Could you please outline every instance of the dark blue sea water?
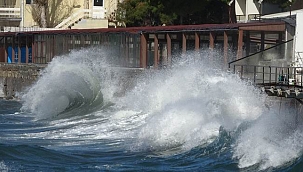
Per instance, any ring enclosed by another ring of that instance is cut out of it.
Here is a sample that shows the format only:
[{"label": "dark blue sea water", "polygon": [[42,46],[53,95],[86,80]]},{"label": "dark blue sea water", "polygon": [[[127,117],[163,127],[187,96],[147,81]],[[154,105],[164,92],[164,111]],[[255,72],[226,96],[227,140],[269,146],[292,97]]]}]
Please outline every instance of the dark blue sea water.
[{"label": "dark blue sea water", "polygon": [[295,108],[296,104],[274,100],[261,93],[259,89],[203,59],[191,58],[180,60],[170,69],[143,71],[135,77],[130,77],[127,71],[114,68],[100,57],[104,57],[103,51],[90,51],[82,50],[71,54],[65,57],[58,57],[48,65],[37,82],[24,92],[19,94],[19,100],[0,100],[0,171],[224,171],[303,171],[302,153],[303,147],[302,116]]}]

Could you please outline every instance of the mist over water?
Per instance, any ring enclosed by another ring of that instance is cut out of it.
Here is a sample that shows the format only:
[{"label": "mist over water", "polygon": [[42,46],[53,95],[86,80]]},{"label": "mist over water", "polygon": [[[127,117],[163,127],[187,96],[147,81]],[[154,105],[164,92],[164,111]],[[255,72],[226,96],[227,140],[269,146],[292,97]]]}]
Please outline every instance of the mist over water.
[{"label": "mist over water", "polygon": [[81,146],[81,149],[89,149],[90,145],[97,145],[97,149],[105,149],[100,146],[107,139],[106,149],[115,149],[136,153],[148,152],[149,155],[166,158],[190,154],[190,159],[201,159],[197,164],[202,163],[202,159],[214,154],[218,158],[222,153],[241,169],[262,170],[272,168],[278,168],[291,165],[298,158],[302,156],[303,145],[302,124],[301,116],[292,115],[298,113],[285,105],[283,109],[278,102],[273,102],[263,93],[249,83],[243,81],[236,75],[229,73],[216,59],[223,59],[215,54],[191,52],[173,61],[173,65],[159,70],[142,70],[133,78],[127,70],[118,68],[111,63],[114,57],[108,57],[105,49],[85,49],[73,52],[65,56],[55,58],[42,73],[40,78],[22,97],[22,113],[27,114],[33,118],[33,122],[42,122],[43,125],[33,132],[32,128],[18,137],[26,140],[39,139],[46,141],[42,145],[51,149],[70,149],[74,146]]}]

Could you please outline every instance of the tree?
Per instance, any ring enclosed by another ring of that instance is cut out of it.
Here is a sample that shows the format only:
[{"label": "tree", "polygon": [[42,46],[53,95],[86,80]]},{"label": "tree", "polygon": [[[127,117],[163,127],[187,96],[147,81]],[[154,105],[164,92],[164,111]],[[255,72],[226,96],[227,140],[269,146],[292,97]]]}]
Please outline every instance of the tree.
[{"label": "tree", "polygon": [[38,23],[39,26],[45,28],[47,27],[46,18],[46,12],[48,8],[48,0],[34,0],[34,3],[32,9],[32,15],[35,22]]},{"label": "tree", "polygon": [[34,0],[32,5],[31,12],[33,19],[39,26],[39,27],[46,28],[50,28],[54,27],[64,20],[65,18],[69,17],[75,5],[75,1],[64,3],[63,0]]},{"label": "tree", "polygon": [[152,6],[150,2],[150,0],[124,0],[123,2],[118,4],[117,14],[116,16],[118,21],[127,24],[127,26],[151,26],[155,24],[156,18],[156,14],[158,11],[158,9]]},{"label": "tree", "polygon": [[124,22],[128,26],[142,26],[167,25],[190,24],[213,23],[226,23],[225,19],[228,13],[227,9],[227,5],[220,0],[190,0],[190,2],[182,0],[124,0],[123,2],[118,4],[118,8],[116,18],[120,22]]},{"label": "tree", "polygon": [[279,5],[280,8],[283,9],[289,8],[295,1],[296,0],[265,0],[262,2],[266,2]]}]

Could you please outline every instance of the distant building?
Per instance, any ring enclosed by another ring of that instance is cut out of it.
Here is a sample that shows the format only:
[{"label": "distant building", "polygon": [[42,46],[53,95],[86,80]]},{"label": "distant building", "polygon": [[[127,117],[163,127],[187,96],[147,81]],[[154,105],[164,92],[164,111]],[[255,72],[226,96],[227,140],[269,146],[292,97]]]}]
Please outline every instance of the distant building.
[{"label": "distant building", "polygon": [[[61,29],[65,29],[72,28],[70,29],[93,28],[101,28],[116,27],[118,23],[115,20],[115,11],[117,7],[119,0],[63,0],[62,4],[59,8],[57,4],[54,3],[58,1],[49,0],[49,16],[50,20],[54,20],[59,18],[62,21],[52,21],[56,24],[52,28]],[[34,0],[0,0],[0,22],[1,30],[7,30],[15,28],[38,28],[38,24],[33,20],[32,13],[32,8],[34,8]]]},{"label": "distant building", "polygon": [[[237,22],[248,22],[261,19],[266,15],[284,12],[286,12],[283,14],[292,15],[292,13],[291,12],[296,10],[303,9],[303,0],[295,0],[291,7],[290,5],[288,8],[282,9],[278,5],[267,3],[266,1],[262,0],[232,0],[232,2],[235,1],[235,13],[236,11]],[[292,0],[291,0],[289,1],[294,1]]]}]

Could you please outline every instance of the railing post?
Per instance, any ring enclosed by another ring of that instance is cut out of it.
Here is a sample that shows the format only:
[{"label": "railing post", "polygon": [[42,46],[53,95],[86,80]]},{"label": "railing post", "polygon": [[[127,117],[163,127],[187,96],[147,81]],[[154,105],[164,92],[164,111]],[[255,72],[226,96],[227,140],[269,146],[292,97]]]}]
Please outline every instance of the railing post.
[{"label": "railing post", "polygon": [[290,77],[289,66],[287,69],[287,75],[286,82],[289,88],[289,75]]},{"label": "railing post", "polygon": [[240,72],[241,70],[240,75],[241,80],[243,76],[243,65],[241,65]]},{"label": "railing post", "polygon": [[271,73],[272,75],[271,70],[271,66],[269,66],[269,83],[271,83]]},{"label": "railing post", "polygon": [[277,76],[278,78],[277,74],[277,70],[278,70],[276,66],[275,69],[275,82],[277,85]]},{"label": "railing post", "polygon": [[254,80],[254,85],[256,82],[256,66],[254,66],[254,78],[253,76]]},{"label": "railing post", "polygon": [[265,77],[265,67],[263,65],[262,71],[263,75],[262,73],[263,77],[262,75],[263,87],[264,85],[265,81],[264,83]]},{"label": "railing post", "polygon": [[[301,80],[300,85],[301,83],[301,89],[302,87],[302,81],[303,77],[302,76],[302,72],[301,74]],[[303,68],[301,66],[301,72]]]},{"label": "railing post", "polygon": [[296,85],[296,68],[293,68],[294,80],[294,85]]}]

